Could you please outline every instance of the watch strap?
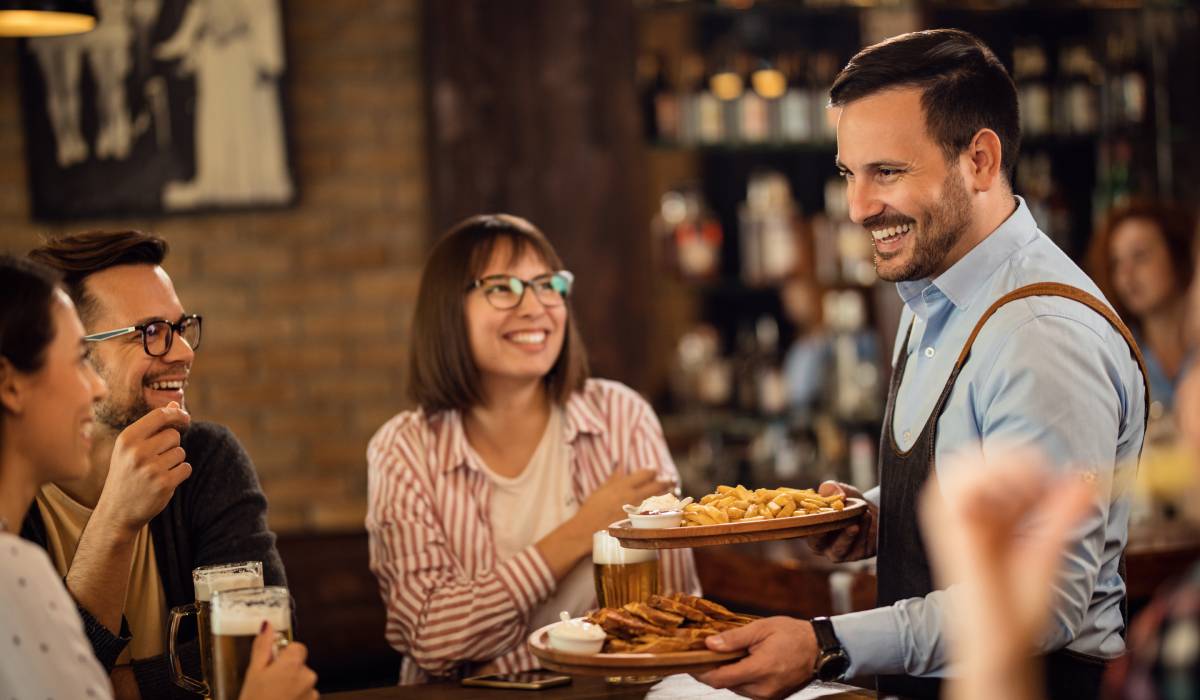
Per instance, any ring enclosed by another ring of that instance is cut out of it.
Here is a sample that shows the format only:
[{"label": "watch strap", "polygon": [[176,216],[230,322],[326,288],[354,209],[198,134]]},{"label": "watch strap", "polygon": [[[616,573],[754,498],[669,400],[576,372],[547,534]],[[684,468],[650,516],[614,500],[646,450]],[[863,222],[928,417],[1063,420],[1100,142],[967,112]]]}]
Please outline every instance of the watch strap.
[{"label": "watch strap", "polygon": [[822,652],[831,653],[838,651],[843,651],[842,646],[836,635],[831,620],[827,617],[815,617],[811,621],[818,647]]}]

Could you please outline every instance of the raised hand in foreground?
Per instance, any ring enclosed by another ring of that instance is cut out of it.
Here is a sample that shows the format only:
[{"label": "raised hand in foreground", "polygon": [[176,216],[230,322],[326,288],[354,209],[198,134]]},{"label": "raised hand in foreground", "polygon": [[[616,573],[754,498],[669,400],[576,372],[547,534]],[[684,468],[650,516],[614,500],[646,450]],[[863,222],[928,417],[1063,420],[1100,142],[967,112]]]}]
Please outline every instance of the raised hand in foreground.
[{"label": "raised hand in foreground", "polygon": [[931,480],[922,496],[920,515],[922,529],[938,588],[951,588],[951,614],[946,615],[952,655],[958,672],[947,688],[946,698],[980,700],[1029,700],[1042,697],[1042,680],[1037,666],[1031,662],[1037,644],[1050,623],[1050,611],[1053,582],[1072,529],[1082,519],[1094,497],[1095,486],[1080,473],[1056,476],[1044,468],[1038,455],[1025,451],[1000,456],[955,458],[940,480]]}]

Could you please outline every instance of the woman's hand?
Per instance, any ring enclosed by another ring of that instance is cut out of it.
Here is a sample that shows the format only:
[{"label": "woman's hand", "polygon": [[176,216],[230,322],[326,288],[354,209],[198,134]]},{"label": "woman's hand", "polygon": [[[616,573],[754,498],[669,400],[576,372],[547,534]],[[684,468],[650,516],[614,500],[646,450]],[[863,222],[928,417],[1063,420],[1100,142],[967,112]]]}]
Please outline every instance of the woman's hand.
[{"label": "woman's hand", "polygon": [[307,651],[303,644],[294,642],[287,645],[276,656],[274,652],[275,634],[270,624],[264,620],[262,628],[254,643],[239,700],[312,700],[320,696],[315,687],[317,676],[305,663]]},{"label": "woman's hand", "polygon": [[587,498],[573,517],[561,525],[536,544],[556,580],[561,581],[580,559],[590,554],[592,547],[592,535],[595,531],[604,529],[624,515],[622,506],[626,504],[638,505],[645,498],[670,491],[675,487],[675,483],[658,481],[656,472],[652,470],[641,470],[626,474],[615,474]]},{"label": "woman's hand", "polygon": [[636,506],[648,497],[669,492],[675,487],[674,483],[658,481],[654,470],[641,470],[626,474],[614,474],[600,487],[587,498],[575,516],[588,534],[604,528],[625,516],[622,506],[628,504]]},{"label": "woman's hand", "polygon": [[1040,698],[1041,679],[1031,669],[1031,658],[1049,623],[1053,583],[1072,529],[1086,513],[1094,496],[1095,488],[1078,473],[1057,477],[1043,468],[1041,458],[1028,452],[1015,452],[985,461],[980,457],[957,458],[944,471],[948,476],[930,482],[922,495],[920,522],[939,589],[951,587],[952,613],[946,617],[952,652],[961,672],[949,687],[947,698]]}]

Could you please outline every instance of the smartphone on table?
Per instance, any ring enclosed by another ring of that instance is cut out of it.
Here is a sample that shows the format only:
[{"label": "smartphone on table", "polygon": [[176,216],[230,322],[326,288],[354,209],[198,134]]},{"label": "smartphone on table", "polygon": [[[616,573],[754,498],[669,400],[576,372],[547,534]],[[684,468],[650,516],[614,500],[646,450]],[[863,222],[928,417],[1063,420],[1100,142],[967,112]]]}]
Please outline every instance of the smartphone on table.
[{"label": "smartphone on table", "polygon": [[506,674],[491,674],[464,678],[461,682],[463,686],[531,690],[537,690],[566,685],[571,682],[570,676],[542,670]]}]

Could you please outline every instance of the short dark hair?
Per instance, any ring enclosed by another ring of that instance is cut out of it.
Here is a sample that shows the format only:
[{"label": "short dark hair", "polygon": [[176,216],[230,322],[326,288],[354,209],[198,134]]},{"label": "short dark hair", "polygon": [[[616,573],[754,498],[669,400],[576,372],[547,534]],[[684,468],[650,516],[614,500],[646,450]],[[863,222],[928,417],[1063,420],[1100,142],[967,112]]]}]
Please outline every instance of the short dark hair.
[{"label": "short dark hair", "polygon": [[45,239],[42,245],[29,253],[30,258],[59,272],[68,293],[76,305],[79,315],[86,323],[97,310],[95,299],[88,293],[84,283],[89,276],[113,267],[130,264],[161,265],[169,250],[167,242],[155,235],[133,230],[116,231],[90,231]]},{"label": "short dark hair", "polygon": [[840,106],[888,89],[919,88],[923,90],[921,101],[928,133],[942,148],[948,160],[957,158],[981,129],[992,129],[1001,141],[1001,169],[1008,183],[1013,184],[1020,144],[1019,108],[1016,87],[1002,63],[982,41],[969,33],[955,29],[934,29],[903,34],[865,48],[855,55],[837,76],[830,92],[830,105]]},{"label": "short dark hair", "polygon": [[1110,210],[1102,220],[1091,240],[1086,257],[1089,273],[1121,317],[1136,330],[1141,323],[1123,305],[1113,285],[1111,258],[1111,248],[1113,235],[1118,227],[1127,220],[1138,219],[1152,222],[1158,230],[1168,253],[1173,273],[1176,293],[1183,296],[1192,284],[1195,268],[1196,219],[1190,208],[1171,201],[1144,197],[1136,197]]},{"label": "short dark hair", "polygon": [[[470,283],[484,271],[498,243],[507,242],[514,259],[531,250],[553,270],[562,269],[563,263],[544,234],[526,219],[506,214],[489,214],[471,217],[455,225],[437,242],[423,268],[414,315],[410,352],[409,395],[427,414],[445,410],[465,410],[482,402],[479,372],[471,352],[464,309],[464,295]],[[589,374],[586,353],[569,297],[566,303],[568,321],[563,347],[556,361],[544,380],[549,399],[564,404],[571,393],[582,389]]]}]

